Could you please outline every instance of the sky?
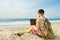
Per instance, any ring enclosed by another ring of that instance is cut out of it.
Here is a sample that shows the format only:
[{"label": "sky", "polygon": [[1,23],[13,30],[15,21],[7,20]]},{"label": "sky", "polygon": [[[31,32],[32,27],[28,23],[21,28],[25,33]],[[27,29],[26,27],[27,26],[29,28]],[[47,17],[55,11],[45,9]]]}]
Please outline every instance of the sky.
[{"label": "sky", "polygon": [[38,16],[37,15],[37,11],[40,9],[44,9],[45,11],[45,16],[48,18],[60,18],[60,0],[0,0],[0,18],[37,18]]}]

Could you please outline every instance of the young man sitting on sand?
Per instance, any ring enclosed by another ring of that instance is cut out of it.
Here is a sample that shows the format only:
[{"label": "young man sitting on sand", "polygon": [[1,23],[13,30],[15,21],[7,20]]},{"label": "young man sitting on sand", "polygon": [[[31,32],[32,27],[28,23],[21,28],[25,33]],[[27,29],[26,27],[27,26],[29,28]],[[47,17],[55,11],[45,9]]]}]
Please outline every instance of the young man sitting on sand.
[{"label": "young man sitting on sand", "polygon": [[27,30],[27,32],[31,32],[36,35],[40,37],[42,37],[42,33],[44,26],[45,17],[44,14],[44,10],[43,9],[39,9],[38,11],[38,15],[39,17],[36,21],[36,27],[31,27],[31,28]]},{"label": "young man sitting on sand", "polygon": [[[39,9],[38,11],[38,15],[39,17],[36,21],[36,26],[34,27],[32,27],[25,31],[27,32],[31,32],[35,35],[39,36],[40,37],[49,38],[53,38],[54,36],[54,34],[52,30],[51,26],[49,22],[47,22],[48,20],[47,21],[44,15],[44,10],[43,9]],[[47,25],[45,25],[45,20],[47,23]]]}]

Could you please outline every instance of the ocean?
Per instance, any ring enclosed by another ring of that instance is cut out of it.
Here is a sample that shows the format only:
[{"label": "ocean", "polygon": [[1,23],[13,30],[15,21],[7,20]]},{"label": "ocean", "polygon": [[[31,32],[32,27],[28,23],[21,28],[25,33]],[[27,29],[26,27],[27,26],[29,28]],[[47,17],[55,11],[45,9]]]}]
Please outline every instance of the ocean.
[{"label": "ocean", "polygon": [[[8,19],[4,19],[0,18],[0,31],[2,29],[6,29],[7,28],[20,26],[25,25],[30,25],[30,19],[36,19],[34,18],[17,18],[11,19],[13,18]],[[52,23],[59,22],[60,22],[60,18],[48,18],[51,23],[54,22]]]},{"label": "ocean", "polygon": [[[7,19],[2,19],[1,17],[0,22],[0,26],[3,25],[24,25],[28,24],[29,26],[30,22],[30,19],[36,19],[34,18],[15,18],[11,19],[13,18]],[[60,18],[48,18],[50,22],[60,22]]]}]

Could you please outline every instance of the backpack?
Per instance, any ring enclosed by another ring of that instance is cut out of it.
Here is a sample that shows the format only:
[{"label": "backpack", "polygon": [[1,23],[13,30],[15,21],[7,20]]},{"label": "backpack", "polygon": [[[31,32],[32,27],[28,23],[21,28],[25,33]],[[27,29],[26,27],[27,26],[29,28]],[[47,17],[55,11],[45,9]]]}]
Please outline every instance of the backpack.
[{"label": "backpack", "polygon": [[54,38],[54,33],[52,29],[51,24],[47,18],[45,18],[44,25],[44,31],[42,33],[42,37],[46,39],[49,39]]}]

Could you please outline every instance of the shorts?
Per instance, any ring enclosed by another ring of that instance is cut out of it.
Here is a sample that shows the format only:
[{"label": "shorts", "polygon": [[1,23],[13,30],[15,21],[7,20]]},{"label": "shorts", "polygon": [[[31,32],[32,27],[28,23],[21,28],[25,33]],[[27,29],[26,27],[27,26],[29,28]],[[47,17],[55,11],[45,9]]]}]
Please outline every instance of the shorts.
[{"label": "shorts", "polygon": [[33,34],[38,36],[41,37],[43,37],[34,29],[36,28],[32,28],[32,32]]}]

